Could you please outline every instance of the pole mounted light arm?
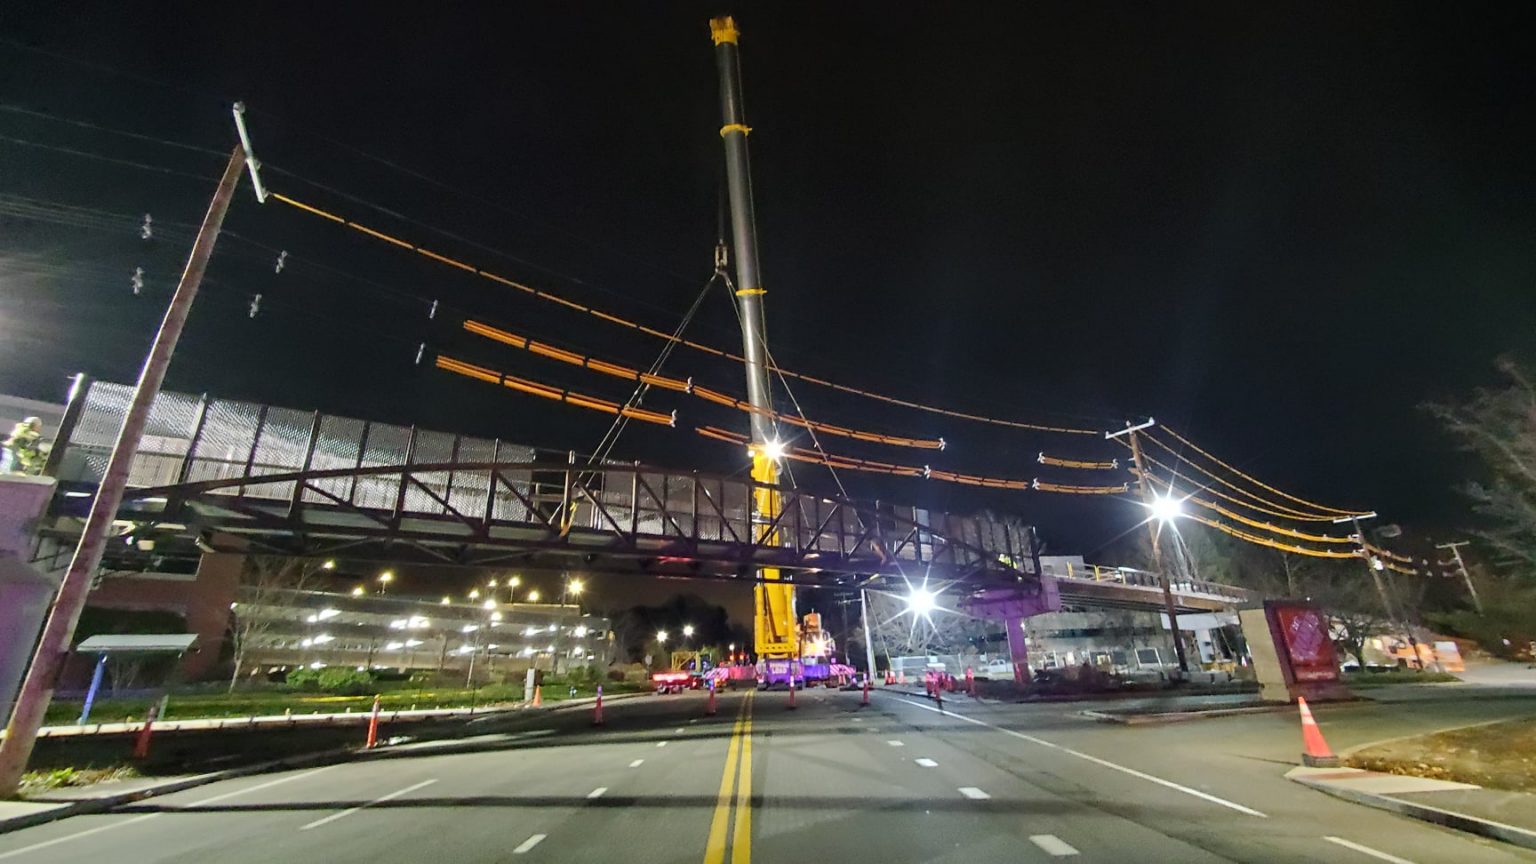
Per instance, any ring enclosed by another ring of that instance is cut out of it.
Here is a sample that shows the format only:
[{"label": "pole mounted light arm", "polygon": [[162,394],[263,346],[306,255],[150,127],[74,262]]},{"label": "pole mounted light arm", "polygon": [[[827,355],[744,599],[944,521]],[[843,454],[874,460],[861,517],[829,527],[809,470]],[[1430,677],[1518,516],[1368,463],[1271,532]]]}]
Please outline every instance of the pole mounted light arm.
[{"label": "pole mounted light arm", "polygon": [[254,155],[253,148],[244,117],[245,107],[244,102],[235,102],[232,111],[238,134],[245,156],[246,163],[259,204],[265,202],[268,196],[268,192],[264,186],[259,175],[260,163]]}]

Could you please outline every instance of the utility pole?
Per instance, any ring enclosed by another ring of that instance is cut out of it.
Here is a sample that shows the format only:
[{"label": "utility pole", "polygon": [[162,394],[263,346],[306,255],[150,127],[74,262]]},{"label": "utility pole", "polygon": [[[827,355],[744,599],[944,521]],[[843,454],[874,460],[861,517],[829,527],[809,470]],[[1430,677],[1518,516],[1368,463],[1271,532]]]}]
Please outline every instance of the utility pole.
[{"label": "utility pole", "polygon": [[63,579],[0,747],[0,799],[15,796],[69,649],[94,576],[100,564],[112,526],[126,490],[129,474],[152,408],[203,277],[246,159],[245,147],[235,147],[200,227],[186,266],[143,367],[121,429],[104,472],[71,563]]},{"label": "utility pole", "polygon": [[[752,470],[756,516],[765,527],[776,522],[782,502],[776,488],[779,474],[778,461],[784,452],[775,430],[768,362],[764,305],[765,292],[760,274],[747,138],[751,130],[746,124],[740,77],[739,34],[732,16],[711,18],[710,26],[717,62],[722,123],[719,132],[724,150],[736,280],[735,295],[740,314],[750,417]],[[791,657],[790,676],[799,657],[793,586],[783,581],[778,568],[761,568],[754,590],[755,612],[755,649],[760,657]],[[778,532],[765,529],[758,542],[775,546]]]},{"label": "utility pole", "polygon": [[1361,522],[1361,518],[1374,518],[1377,514],[1372,512],[1366,514],[1354,515],[1333,519],[1334,524],[1348,522],[1354,527],[1356,539],[1359,545],[1357,553],[1362,559],[1373,581],[1389,623],[1403,632],[1406,637],[1412,651],[1414,664],[1422,669],[1423,664],[1418,653],[1418,643],[1411,629],[1396,611],[1380,572],[1385,566],[1371,551]]},{"label": "utility pole", "polygon": [[1454,563],[1465,583],[1476,610],[1480,614],[1484,614],[1484,608],[1462,557],[1459,552],[1460,547],[1470,545],[1470,541],[1460,541],[1452,543],[1436,544],[1437,549],[1449,549],[1453,557],[1453,562],[1439,562],[1443,564]]},{"label": "utility pole", "polygon": [[1150,486],[1141,448],[1136,432],[1154,425],[1155,420],[1151,418],[1144,423],[1117,432],[1104,434],[1107,440],[1122,434],[1127,436],[1137,474],[1140,497],[1151,515],[1147,522],[1151,538],[1154,565],[1158,574],[1180,673],[1187,674],[1189,670],[1185,649],[1177,623],[1177,609],[1171,589],[1171,584],[1162,557],[1160,545],[1161,520],[1156,517],[1155,493]]}]

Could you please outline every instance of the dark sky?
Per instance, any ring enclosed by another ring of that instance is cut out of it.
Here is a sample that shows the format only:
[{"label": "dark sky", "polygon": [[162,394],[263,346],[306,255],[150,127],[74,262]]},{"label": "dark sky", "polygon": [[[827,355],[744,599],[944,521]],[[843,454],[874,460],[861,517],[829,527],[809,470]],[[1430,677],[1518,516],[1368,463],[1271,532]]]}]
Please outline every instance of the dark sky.
[{"label": "dark sky", "polygon": [[[1536,354],[1536,106],[1529,22],[1515,4],[1113,4],[868,6],[740,3],[746,94],[772,346],[784,365],[852,384],[993,415],[1107,428],[1152,413],[1235,463],[1301,495],[1433,527],[1460,524],[1464,507],[1449,487],[1464,469],[1414,405],[1493,381],[1494,356]],[[516,278],[671,330],[710,272],[720,166],[716,80],[706,20],[728,4],[483,4],[382,13],[372,4],[75,4],[8,16],[0,49],[0,102],[222,152],[234,142],[227,104],[244,98],[270,186]],[[600,439],[607,419],[413,366],[417,344],[612,399],[626,395],[621,384],[455,334],[465,313],[603,357],[645,366],[659,347],[272,204],[258,206],[243,187],[167,386],[583,451]],[[222,157],[0,110],[0,135],[170,169],[169,175],[0,139],[0,392],[58,399],[68,372],[128,380],[137,368],[220,168]],[[952,448],[939,457],[838,443],[840,452],[998,476],[1034,477],[1037,451],[1089,456],[1108,451],[1090,440],[1003,431],[885,407],[802,385],[796,390],[811,417],[886,431],[946,437]],[[990,506],[1036,519],[1059,551],[1089,550],[1119,532],[1124,506],[1031,494],[981,495],[936,484],[844,476],[850,492],[966,509]],[[635,429],[617,455],[735,471],[742,455],[691,433],[699,422],[745,428],[742,416],[660,396],[655,407],[681,410],[678,430]],[[689,332],[726,348],[739,341],[724,293],[713,295]],[[667,368],[739,392],[740,369],[680,351]],[[136,213],[154,215],[156,239],[140,241]],[[464,192],[452,192],[381,163],[382,158]],[[59,204],[98,212],[63,225]],[[146,268],[143,295],[128,288],[134,266]],[[277,248],[294,257],[282,274],[271,272]],[[42,201],[47,222],[15,215]],[[331,189],[408,216],[394,219]]]}]

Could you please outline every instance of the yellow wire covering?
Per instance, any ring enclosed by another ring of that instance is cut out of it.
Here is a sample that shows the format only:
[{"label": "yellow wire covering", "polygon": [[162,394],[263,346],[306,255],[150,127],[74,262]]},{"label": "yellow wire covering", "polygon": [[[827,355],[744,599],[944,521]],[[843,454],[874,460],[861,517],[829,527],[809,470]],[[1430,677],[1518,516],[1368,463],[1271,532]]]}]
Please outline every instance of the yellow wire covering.
[{"label": "yellow wire covering", "polygon": [[[1206,501],[1196,497],[1190,496],[1181,499],[1213,511],[1249,526],[1293,538],[1314,542],[1340,544],[1355,544],[1354,538],[1329,535],[1312,534],[1252,519],[1213,502]],[[1149,475],[1149,479],[1160,483],[1169,490],[1176,488],[1168,481],[1155,475]]]},{"label": "yellow wire covering", "polygon": [[[936,480],[979,487],[1023,491],[1031,488],[1031,481],[1015,480],[963,474],[932,469],[927,466],[904,465],[817,452],[796,447],[785,447],[785,457],[797,461],[828,466],[839,469]],[[746,447],[751,440],[745,435],[716,427],[695,427],[701,436]]]},{"label": "yellow wire covering", "polygon": [[[658,330],[628,319],[577,303],[445,256],[305,203],[274,192],[270,197],[299,210],[345,226],[372,237],[418,253],[428,258],[522,291],[532,296],[626,327],[715,356],[746,363],[742,356]],[[770,370],[782,375],[842,392],[913,409],[955,418],[1025,430],[1078,435],[1100,435],[1099,430],[1064,427],[1028,423],[951,410],[848,386],[771,365]]]},{"label": "yellow wire covering", "polygon": [[[1266,484],[1223,461],[1194,444],[1167,426],[1163,426],[1159,428],[1180,443],[1186,446],[1225,469],[1259,487],[1296,503],[1305,505],[1319,511],[1331,513],[1337,516],[1366,516],[1367,512],[1341,509],[1315,503],[1289,494]],[[1158,441],[1158,443],[1171,453],[1175,451]],[[1152,435],[1147,434],[1148,439],[1156,440]],[[1189,462],[1188,458],[1183,460]]]},{"label": "yellow wire covering", "polygon": [[[1255,504],[1235,498],[1207,484],[1201,483],[1202,491],[1208,492],[1230,502],[1251,510],[1277,516],[1295,521],[1332,522],[1335,517],[1323,515],[1308,514],[1286,508],[1280,505],[1257,496],[1197,466],[1191,466],[1216,482],[1228,487],[1239,493],[1262,503]],[[1142,458],[1150,464],[1166,471],[1175,477],[1180,475],[1180,471],[1165,464],[1146,454],[1144,449]],[[1281,509],[1273,509],[1262,504],[1268,504]]]},{"label": "yellow wire covering", "polygon": [[1338,552],[1285,544],[1269,538],[1251,534],[1223,523],[1194,514],[1185,517],[1244,541],[1292,553],[1316,557],[1343,559],[1359,557],[1356,552]]},{"label": "yellow wire covering", "polygon": [[1048,456],[1042,451],[1036,460],[1041,464],[1052,466],[1077,469],[1098,470],[1111,470],[1120,468],[1118,460],[1104,461],[1089,461],[1077,460]]},{"label": "yellow wire covering", "polygon": [[702,399],[749,413],[761,413],[789,424],[823,433],[869,442],[920,449],[945,449],[944,439],[918,439],[880,434],[808,420],[799,416],[760,411],[746,402],[704,387],[692,384],[691,379],[687,380],[655,375],[555,347],[474,320],[466,320],[462,326],[466,331],[555,360],[628,380],[644,382],[679,392],[688,393]]},{"label": "yellow wire covering", "polygon": [[1123,493],[1129,491],[1128,483],[1115,486],[1081,486],[1067,485],[1044,482],[1037,479],[1032,483],[1032,488],[1038,491],[1068,494],[1093,495],[1107,495]]},{"label": "yellow wire covering", "polygon": [[569,391],[499,372],[439,354],[433,364],[440,369],[490,383],[499,384],[514,390],[580,407],[669,427],[674,425],[674,419],[672,415],[622,405],[618,403]]}]

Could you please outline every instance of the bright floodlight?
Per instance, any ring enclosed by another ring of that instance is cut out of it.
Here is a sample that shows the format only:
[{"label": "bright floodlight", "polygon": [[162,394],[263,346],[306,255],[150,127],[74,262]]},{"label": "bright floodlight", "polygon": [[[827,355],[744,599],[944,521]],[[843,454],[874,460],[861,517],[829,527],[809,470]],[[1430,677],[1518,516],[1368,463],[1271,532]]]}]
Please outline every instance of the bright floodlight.
[{"label": "bright floodlight", "polygon": [[531,603],[537,603],[540,598],[540,592],[537,590],[531,590],[527,596],[527,600]]},{"label": "bright floodlight", "polygon": [[364,594],[365,590],[363,586],[360,585],[355,587],[350,593],[354,596],[360,596]]},{"label": "bright floodlight", "polygon": [[685,625],[682,629],[683,635],[686,637],[691,637],[694,633],[694,628],[691,624],[689,625]]},{"label": "bright floodlight", "polygon": [[659,644],[663,644],[667,641],[668,635],[667,631],[663,630],[659,630],[656,634],[656,639]]},{"label": "bright floodlight", "polygon": [[907,609],[916,615],[927,616],[936,608],[936,596],[925,587],[913,588],[907,599]]},{"label": "bright floodlight", "polygon": [[321,565],[322,569],[329,570],[334,570],[336,565],[334,560],[327,560]]},{"label": "bright floodlight", "polygon": [[493,599],[486,599],[482,605],[484,609],[489,610],[495,609],[497,604]]},{"label": "bright floodlight", "polygon": [[578,579],[572,579],[568,584],[568,591],[573,595],[580,595],[584,589],[584,586],[582,581]]},{"label": "bright floodlight", "polygon": [[514,588],[519,586],[521,582],[520,576],[514,575],[508,580],[507,584]]},{"label": "bright floodlight", "polygon": [[1152,518],[1160,522],[1167,523],[1171,522],[1183,515],[1182,501],[1170,495],[1155,496],[1149,506]]},{"label": "bright floodlight", "polygon": [[767,458],[777,461],[782,459],[785,455],[786,449],[784,443],[775,439],[765,442],[762,446],[762,451]]}]

